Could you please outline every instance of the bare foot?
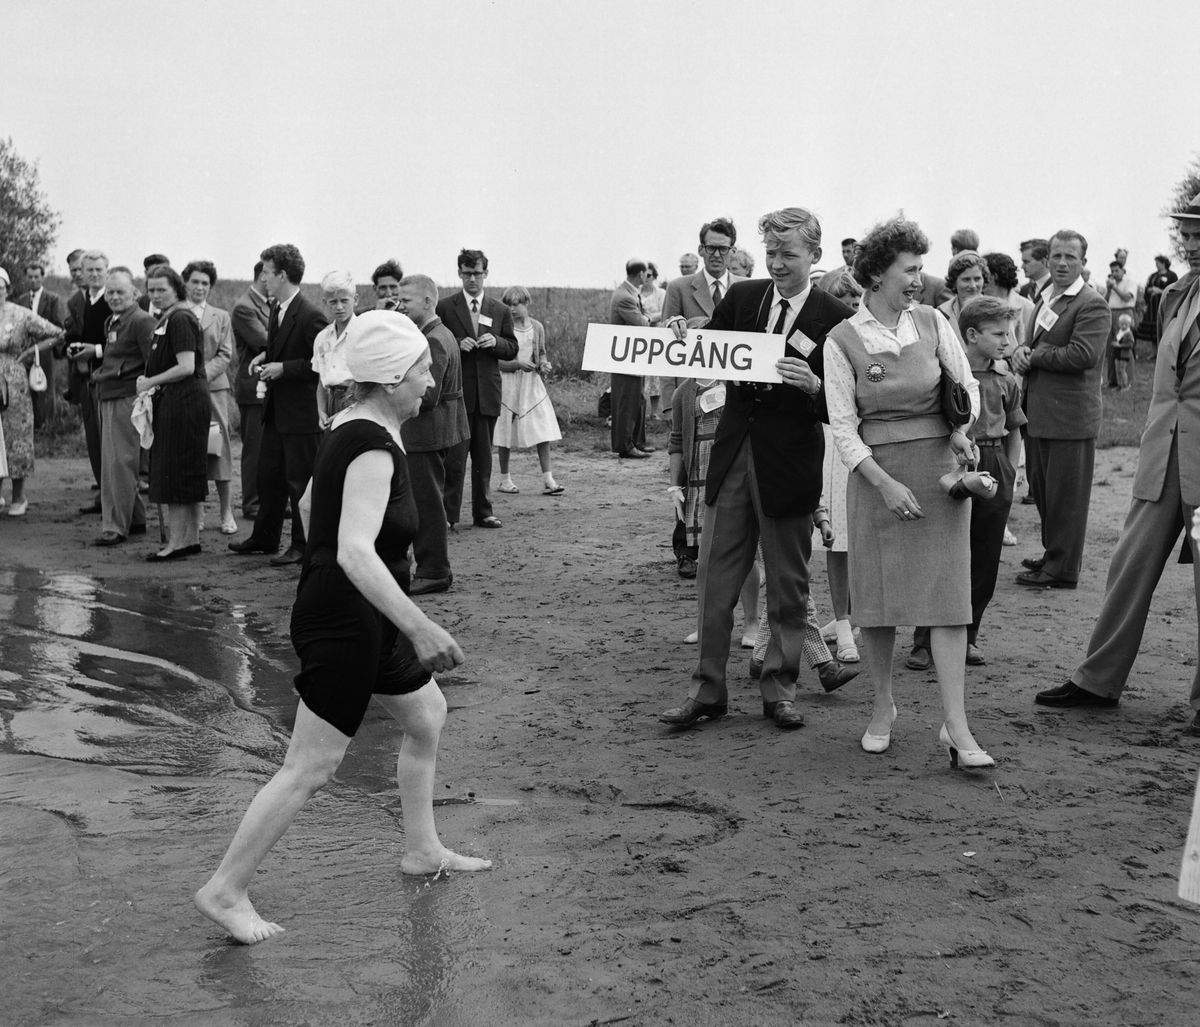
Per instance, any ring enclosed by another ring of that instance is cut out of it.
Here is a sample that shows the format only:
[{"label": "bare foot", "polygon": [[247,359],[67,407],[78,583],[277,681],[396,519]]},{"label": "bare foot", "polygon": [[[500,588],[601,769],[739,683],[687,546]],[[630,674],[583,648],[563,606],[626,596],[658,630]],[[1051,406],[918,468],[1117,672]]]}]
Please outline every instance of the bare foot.
[{"label": "bare foot", "polygon": [[283,927],[275,923],[264,921],[257,913],[246,894],[231,899],[221,894],[211,880],[195,894],[194,901],[198,910],[227,931],[237,942],[248,945],[257,943],[284,931]]},{"label": "bare foot", "polygon": [[406,853],[401,861],[401,871],[406,874],[415,875],[441,874],[442,872],[457,871],[472,872],[490,869],[493,863],[489,860],[461,855],[443,847],[436,852]]}]

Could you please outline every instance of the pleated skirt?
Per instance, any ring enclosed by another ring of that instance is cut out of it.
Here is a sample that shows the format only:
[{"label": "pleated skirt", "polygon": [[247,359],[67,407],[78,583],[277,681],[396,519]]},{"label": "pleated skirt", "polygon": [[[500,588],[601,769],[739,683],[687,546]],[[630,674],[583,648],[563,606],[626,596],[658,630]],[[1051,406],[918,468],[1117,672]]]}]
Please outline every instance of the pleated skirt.
[{"label": "pleated skirt", "polygon": [[850,541],[848,557],[853,621],[860,626],[949,626],[970,624],[972,616],[970,589],[970,500],[952,500],[940,487],[939,478],[957,466],[947,436],[874,446],[871,451],[878,464],[893,478],[912,490],[925,517],[904,522],[888,511],[878,491],[856,472],[849,477],[847,499]]},{"label": "pleated skirt", "polygon": [[207,439],[212,410],[207,382],[195,377],[163,387],[154,397],[154,439],[151,451],[150,484],[149,499],[153,503],[180,504],[203,502],[207,495]]}]

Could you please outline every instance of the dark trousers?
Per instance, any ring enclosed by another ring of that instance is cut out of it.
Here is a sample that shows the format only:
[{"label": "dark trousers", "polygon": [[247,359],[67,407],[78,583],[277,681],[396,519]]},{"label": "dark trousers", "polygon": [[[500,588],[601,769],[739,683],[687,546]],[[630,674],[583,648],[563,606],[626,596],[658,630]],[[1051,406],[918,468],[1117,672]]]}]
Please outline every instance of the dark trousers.
[{"label": "dark trousers", "polygon": [[[1177,443],[1173,438],[1161,497],[1155,502],[1133,498],[1109,568],[1104,601],[1092,633],[1086,658],[1071,677],[1072,682],[1088,691],[1111,698],[1120,697],[1140,647],[1153,595],[1168,561],[1178,552],[1181,531],[1192,551],[1194,592],[1200,608],[1200,548],[1189,533],[1194,508],[1183,502],[1180,489]],[[1200,710],[1200,667],[1193,676],[1189,698],[1191,707]]]},{"label": "dark trousers", "polygon": [[240,470],[242,494],[242,512],[244,517],[252,517],[258,505],[257,473],[262,436],[262,404],[239,404],[240,417],[239,434],[242,445],[240,461]]},{"label": "dark trousers", "polygon": [[475,410],[468,413],[471,438],[449,451],[445,464],[445,498],[446,520],[451,524],[456,524],[460,518],[462,499],[465,482],[466,461],[469,455],[471,466],[472,514],[475,524],[494,514],[490,498],[490,483],[492,468],[492,442],[496,417],[484,415]]},{"label": "dark trousers", "polygon": [[292,507],[291,547],[302,551],[307,543],[300,515],[300,500],[309,482],[321,434],[284,434],[279,432],[272,421],[263,424],[258,466],[257,484],[259,507],[251,537],[264,548],[273,549],[280,545],[283,524],[289,497]]},{"label": "dark trousers", "polygon": [[55,411],[57,399],[55,378],[56,372],[54,357],[51,348],[40,350],[39,363],[47,378],[47,389],[41,392],[31,392],[31,399],[33,410],[34,427],[39,428],[46,424]]},{"label": "dark trousers", "polygon": [[1068,581],[1078,581],[1085,543],[1095,456],[1095,439],[1068,440],[1040,438],[1030,434],[1026,441],[1026,471],[1041,521],[1041,538],[1044,549],[1043,573]]},{"label": "dark trousers", "polygon": [[[979,470],[991,473],[998,483],[997,494],[989,500],[973,496],[970,529],[972,622],[968,629],[968,642],[974,645],[983,615],[994,594],[1003,546],[1003,538],[1012,504],[1016,471],[1001,447],[979,446]],[[929,648],[929,627],[917,627],[912,641],[915,647]]]},{"label": "dark trousers", "polygon": [[639,376],[626,375],[613,373],[611,377],[611,447],[613,452],[620,454],[628,453],[633,448],[644,448],[646,444],[645,423],[645,402],[643,394],[644,379]]},{"label": "dark trousers", "polygon": [[694,560],[698,558],[699,546],[688,545],[686,523],[676,518],[672,535],[672,548],[677,561],[686,556]]},{"label": "dark trousers", "polygon": [[691,696],[703,703],[724,703],[727,699],[726,666],[729,655],[735,608],[761,539],[766,580],[767,613],[770,636],[759,683],[763,701],[793,700],[804,648],[809,588],[809,561],[811,554],[812,516],[767,517],[762,511],[758,481],[747,435],[722,483],[715,502],[705,508],[697,581],[699,600],[699,661],[692,678]]},{"label": "dark trousers", "polygon": [[447,520],[444,501],[446,476],[445,466],[452,449],[409,453],[407,458],[411,487],[419,518],[419,528],[413,543],[413,550],[416,566],[414,577],[438,579],[450,577],[451,571],[448,550]]},{"label": "dark trousers", "polygon": [[86,446],[91,467],[97,484],[101,482],[101,431],[99,402],[97,396],[97,387],[89,381],[81,383],[77,391],[79,399],[80,413],[84,429]]}]

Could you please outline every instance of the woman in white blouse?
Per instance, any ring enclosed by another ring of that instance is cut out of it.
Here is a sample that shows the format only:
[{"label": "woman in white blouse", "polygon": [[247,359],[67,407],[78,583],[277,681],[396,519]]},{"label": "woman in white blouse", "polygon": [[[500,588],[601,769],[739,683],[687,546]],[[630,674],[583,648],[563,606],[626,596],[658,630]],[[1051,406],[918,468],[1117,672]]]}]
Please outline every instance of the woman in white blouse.
[{"label": "woman in white blouse", "polygon": [[354,318],[357,299],[356,284],[349,271],[333,271],[324,276],[321,283],[325,307],[333,320],[315,337],[311,365],[318,375],[317,398],[319,424],[324,430],[335,415],[349,404],[349,390],[352,380],[344,355],[345,332]]},{"label": "woman in white blouse", "polygon": [[897,217],[875,227],[860,244],[852,270],[865,291],[859,312],[830,331],[825,348],[826,391],[831,429],[841,457],[852,472],[847,490],[851,602],[875,688],[874,709],[861,744],[866,752],[886,751],[896,713],[892,692],[892,667],[896,624],[929,624],[945,719],[939,738],[950,752],[952,766],[982,767],[995,765],[974,739],[967,722],[964,702],[966,631],[972,615],[970,598],[969,503],[949,498],[938,482],[943,475],[977,456],[964,428],[951,429],[940,409],[942,367],[967,388],[974,418],[979,412],[979,392],[963,349],[947,320],[936,310],[916,304],[923,290],[921,257],[929,250],[928,240],[916,224]]}]

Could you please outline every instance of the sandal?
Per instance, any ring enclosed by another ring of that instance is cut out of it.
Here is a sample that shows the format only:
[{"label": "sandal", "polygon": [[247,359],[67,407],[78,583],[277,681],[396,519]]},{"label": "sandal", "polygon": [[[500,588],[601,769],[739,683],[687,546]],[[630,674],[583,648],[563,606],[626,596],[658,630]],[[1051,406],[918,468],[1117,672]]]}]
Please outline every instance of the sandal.
[{"label": "sandal", "polygon": [[554,496],[559,495],[565,492],[565,488],[561,485],[556,485],[552,488],[548,487],[543,490],[543,495],[550,496]]},{"label": "sandal", "polygon": [[853,642],[837,648],[836,655],[838,660],[843,663],[856,663],[860,661],[860,655],[857,647]]},{"label": "sandal", "polygon": [[496,491],[507,494],[519,494],[520,490],[516,485],[507,486],[503,483],[498,486]]}]

